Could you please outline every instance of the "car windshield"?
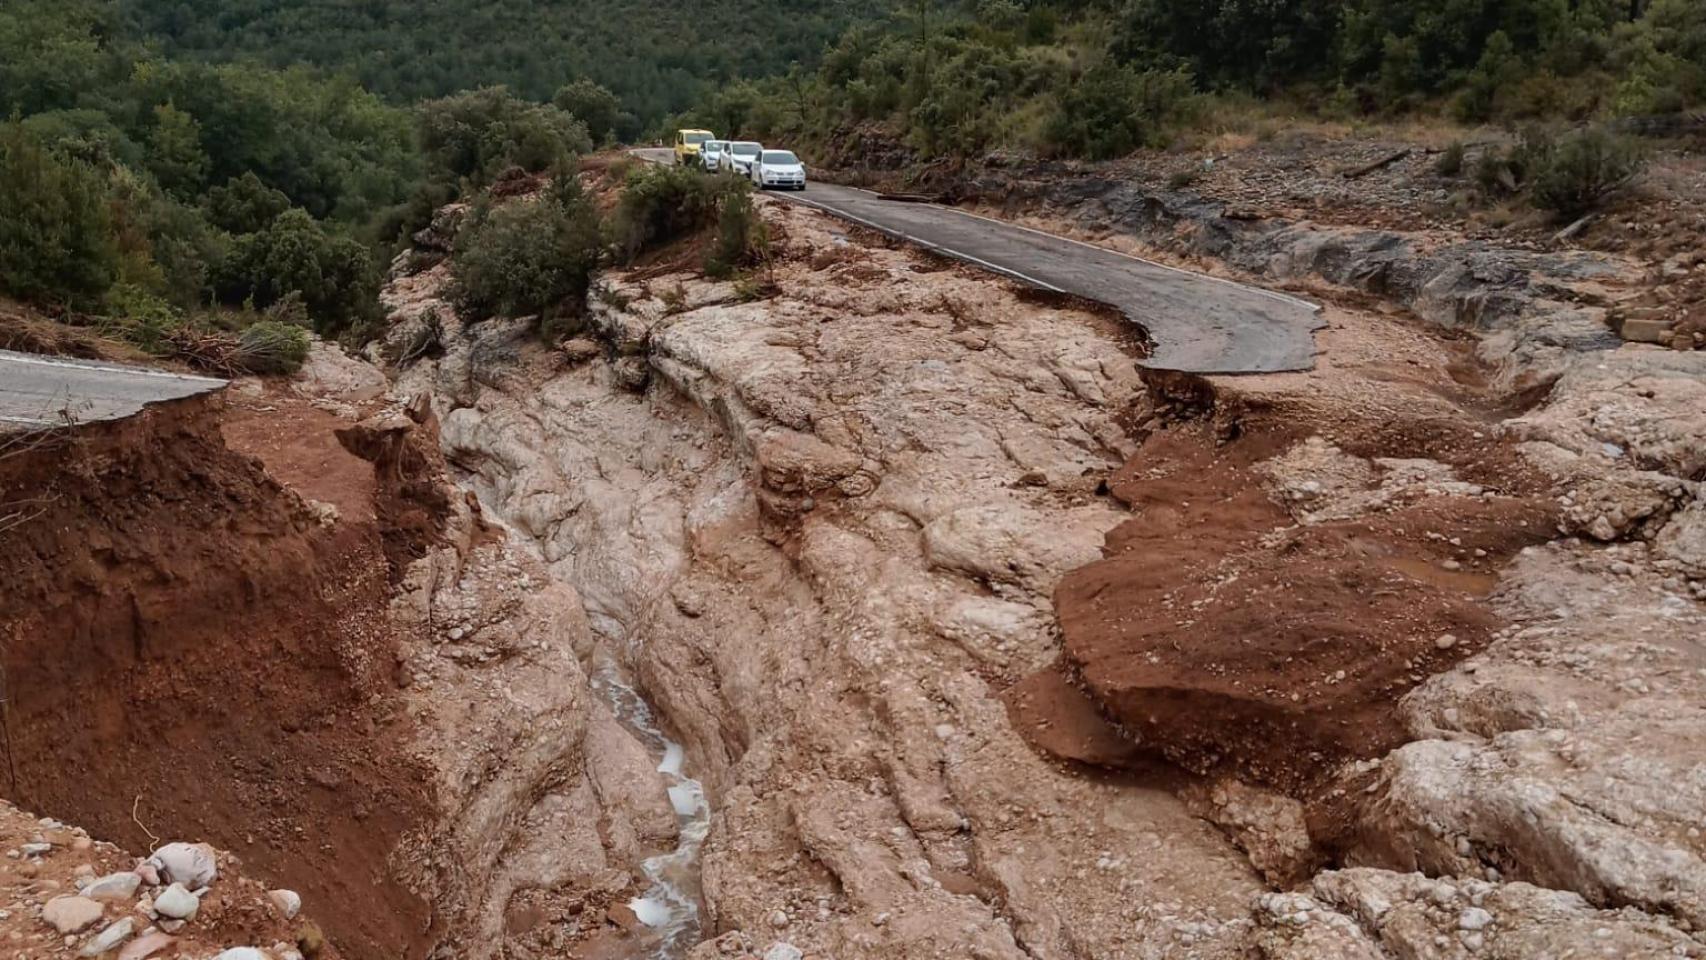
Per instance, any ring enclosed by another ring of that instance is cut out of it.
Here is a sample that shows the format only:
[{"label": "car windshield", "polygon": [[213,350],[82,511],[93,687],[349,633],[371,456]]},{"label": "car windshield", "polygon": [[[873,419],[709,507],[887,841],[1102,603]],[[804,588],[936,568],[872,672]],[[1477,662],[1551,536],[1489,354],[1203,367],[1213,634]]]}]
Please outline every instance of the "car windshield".
[{"label": "car windshield", "polygon": [[711,134],[700,132],[691,132],[686,134],[684,139],[687,144],[702,144],[711,139]]},{"label": "car windshield", "polygon": [[745,157],[757,156],[761,151],[761,145],[755,142],[740,142],[731,144],[728,149],[734,154]]},{"label": "car windshield", "polygon": [[715,152],[719,152],[724,145],[722,141],[714,140],[709,140],[704,143],[703,147],[706,151]]},{"label": "car windshield", "polygon": [[765,151],[762,156],[762,161],[767,164],[782,165],[794,165],[800,162],[792,151]]}]

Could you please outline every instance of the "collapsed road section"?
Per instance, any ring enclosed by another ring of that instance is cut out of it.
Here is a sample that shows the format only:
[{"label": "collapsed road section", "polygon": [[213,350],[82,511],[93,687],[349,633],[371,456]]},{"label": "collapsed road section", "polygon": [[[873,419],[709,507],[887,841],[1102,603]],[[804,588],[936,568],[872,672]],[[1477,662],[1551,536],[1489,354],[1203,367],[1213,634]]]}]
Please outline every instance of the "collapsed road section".
[{"label": "collapsed road section", "polygon": [[[1325,324],[1317,305],[1291,295],[1165,265],[1093,245],[936,204],[890,202],[867,190],[815,182],[807,193],[783,199],[806,204],[921,247],[1012,278],[1043,290],[1080,296],[1117,308],[1148,337],[1152,350],[1140,362],[1147,368],[1203,374],[1231,374],[1307,370],[1317,354],[1313,334]],[[634,153],[652,162],[673,162],[670,151],[643,149]]]}]

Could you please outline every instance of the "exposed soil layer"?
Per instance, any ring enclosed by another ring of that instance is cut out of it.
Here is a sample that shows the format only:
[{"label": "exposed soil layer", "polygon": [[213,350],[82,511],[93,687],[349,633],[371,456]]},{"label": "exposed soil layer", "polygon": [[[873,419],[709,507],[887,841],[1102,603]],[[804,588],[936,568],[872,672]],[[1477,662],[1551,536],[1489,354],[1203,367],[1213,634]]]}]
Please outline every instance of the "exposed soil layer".
[{"label": "exposed soil layer", "polygon": [[[261,875],[300,891],[334,940],[351,956],[420,956],[428,943],[428,905],[387,879],[389,853],[431,810],[425,772],[396,746],[408,742],[405,718],[376,714],[367,701],[393,687],[393,641],[385,614],[389,591],[379,526],[370,520],[333,525],[266,474],[259,463],[228,448],[219,432],[218,399],[156,406],[127,421],[90,426],[0,461],[0,501],[34,501],[42,512],[0,536],[0,619],[10,752],[5,795],[36,810],[79,823],[134,850],[147,850],[153,835],[203,837],[240,854]],[[372,470],[350,456],[342,475],[372,479]]]},{"label": "exposed soil layer", "polygon": [[[1432,420],[1370,424],[1365,429],[1308,422],[1293,413],[1246,408],[1159,429],[1109,481],[1109,491],[1135,514],[1108,535],[1104,559],[1066,574],[1054,595],[1064,637],[1063,668],[1120,728],[1137,756],[1161,756],[1199,774],[1231,773],[1302,796],[1313,796],[1345,759],[1378,757],[1407,739],[1396,706],[1402,694],[1484,646],[1500,622],[1480,602],[1497,580],[1492,571],[1518,550],[1552,536],[1551,509],[1534,495],[1537,484],[1506,449]],[[1361,457],[1434,457],[1461,478],[1370,513],[1298,524],[1258,465],[1320,428],[1342,433],[1341,449]],[[1048,683],[1030,689],[1027,709],[1048,722],[1034,742],[1059,752],[1061,728],[1084,729],[1083,705],[1063,693],[1055,710],[1044,707]],[[1101,763],[1122,758],[1103,735],[1083,734],[1066,756]],[[1197,403],[1218,403],[1215,387],[1201,382]]]}]

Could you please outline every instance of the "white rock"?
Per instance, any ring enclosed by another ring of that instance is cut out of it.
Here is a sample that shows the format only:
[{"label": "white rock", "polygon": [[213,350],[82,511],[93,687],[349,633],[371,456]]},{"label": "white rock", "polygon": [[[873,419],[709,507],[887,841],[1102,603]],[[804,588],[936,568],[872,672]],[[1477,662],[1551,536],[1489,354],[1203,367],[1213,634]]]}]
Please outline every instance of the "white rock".
[{"label": "white rock", "polygon": [[294,919],[300,911],[301,905],[301,896],[294,891],[287,889],[276,889],[268,892],[269,898],[285,919]]},{"label": "white rock", "polygon": [[1469,931],[1481,930],[1490,924],[1494,918],[1489,912],[1479,907],[1471,907],[1464,910],[1460,916],[1458,924],[1459,929]]},{"label": "white rock", "polygon": [[172,945],[174,938],[163,932],[151,929],[126,945],[118,956],[118,960],[144,960]]},{"label": "white rock", "polygon": [[126,917],[113,922],[89,940],[78,953],[83,957],[96,957],[113,949],[132,935],[134,924],[132,918]]},{"label": "white rock", "polygon": [[62,934],[71,934],[83,931],[99,920],[104,913],[100,903],[83,896],[61,896],[50,899],[43,909],[42,919]]},{"label": "white rock", "polygon": [[266,954],[257,948],[249,947],[234,947],[219,953],[213,960],[269,960]]},{"label": "white rock", "polygon": [[199,899],[191,893],[180,883],[174,883],[154,899],[154,909],[159,915],[172,919],[192,920],[199,909]]},{"label": "white rock", "polygon": [[82,891],[84,896],[100,901],[121,903],[130,901],[135,895],[143,879],[132,871],[107,875],[91,882]]},{"label": "white rock", "polygon": [[1443,633],[1436,638],[1435,644],[1438,649],[1445,650],[1450,649],[1456,645],[1458,640],[1454,634],[1448,633]]},{"label": "white rock", "polygon": [[209,844],[179,843],[167,844],[155,851],[148,861],[156,867],[164,880],[169,883],[179,883],[192,890],[205,887],[217,878],[217,868],[214,850]]},{"label": "white rock", "polygon": [[786,942],[778,942],[771,945],[763,955],[763,960],[802,960],[803,952],[798,948]]}]

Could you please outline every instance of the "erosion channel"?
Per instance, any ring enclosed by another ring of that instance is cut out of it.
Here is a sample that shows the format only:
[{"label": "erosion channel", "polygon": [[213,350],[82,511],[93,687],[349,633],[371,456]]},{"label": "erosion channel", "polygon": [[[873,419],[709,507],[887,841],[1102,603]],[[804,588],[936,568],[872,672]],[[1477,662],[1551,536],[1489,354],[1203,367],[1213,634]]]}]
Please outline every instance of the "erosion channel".
[{"label": "erosion channel", "polygon": [[[1394,244],[1306,226],[1215,225],[1229,261],[1325,306],[1311,371],[1211,378],[1141,372],[1142,339],[1122,314],[1032,291],[864,233],[815,210],[760,199],[775,257],[766,287],[706,279],[692,249],[602,274],[574,335],[545,340],[535,319],[462,321],[448,293],[457,209],[448,207],[392,270],[386,332],[357,358],[318,343],[298,376],[249,379],[0,458],[0,503],[43,503],[42,521],[0,531],[10,801],[146,852],[160,839],[208,839],[226,870],[291,886],[314,930],[211,889],[200,929],[319,957],[637,960],[1381,960],[1426,957],[1705,956],[1702,599],[1706,594],[1705,354],[1622,347],[1598,337],[1625,270],[1610,260],[1531,254],[1517,269],[1417,280],[1429,295],[1406,313],[1339,284]],[[44,900],[72,880],[19,853],[18,897]],[[1479,317],[1485,337],[1443,330],[1415,313]],[[44,956],[77,951],[30,910]]]}]

